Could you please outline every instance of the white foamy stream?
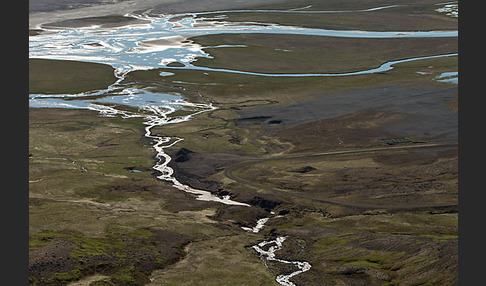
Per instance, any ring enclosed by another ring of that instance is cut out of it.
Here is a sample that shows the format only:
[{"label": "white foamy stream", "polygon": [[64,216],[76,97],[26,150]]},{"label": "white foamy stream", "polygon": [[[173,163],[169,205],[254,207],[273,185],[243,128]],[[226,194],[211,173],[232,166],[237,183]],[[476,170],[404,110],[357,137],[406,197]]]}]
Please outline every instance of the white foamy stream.
[{"label": "white foamy stream", "polygon": [[[196,195],[196,200],[211,201],[231,205],[250,206],[247,204],[231,200],[229,196],[219,197],[207,191],[195,189],[181,183],[173,176],[174,172],[168,165],[172,158],[163,151],[173,146],[184,139],[164,136],[159,136],[152,133],[152,129],[157,126],[161,126],[169,124],[175,124],[185,122],[191,119],[195,115],[216,109],[210,104],[197,104],[179,100],[172,102],[168,102],[164,105],[159,106],[153,105],[140,106],[140,113],[131,112],[118,109],[112,106],[102,105],[91,103],[84,108],[96,111],[105,116],[115,116],[119,115],[123,118],[132,118],[139,117],[144,118],[145,132],[146,137],[152,139],[154,143],[153,147],[156,152],[156,156],[157,161],[153,167],[153,169],[159,172],[158,179],[171,182],[177,189]],[[180,107],[187,107],[195,111],[189,115],[172,117],[169,115],[180,109]]]},{"label": "white foamy stream", "polygon": [[[276,258],[276,252],[282,249],[283,243],[287,238],[283,236],[280,236],[275,239],[261,242],[251,247],[259,254],[261,260],[262,260],[268,269],[268,261],[272,261],[286,264],[290,264],[294,266],[297,270],[289,274],[285,274],[277,275],[275,279],[278,284],[285,286],[295,286],[295,284],[289,280],[295,276],[311,269],[311,264],[305,261],[292,261]],[[256,233],[260,232],[271,217],[265,217],[257,220],[256,226],[252,228],[246,227],[241,228],[247,232]],[[284,217],[282,215],[277,215],[272,218]]]},{"label": "white foamy stream", "polygon": [[246,227],[242,227],[242,229],[248,232],[257,233],[265,226],[265,223],[269,220],[268,216],[267,218],[262,218],[258,220],[257,221],[256,226],[252,228]]},{"label": "white foamy stream", "polygon": [[167,107],[147,106],[146,109],[152,111],[153,115],[147,116],[145,124],[145,136],[155,140],[155,145],[153,146],[157,153],[156,157],[158,161],[153,168],[161,173],[157,178],[163,180],[172,182],[174,187],[180,190],[196,195],[198,200],[207,201],[212,201],[230,205],[251,206],[248,204],[231,200],[229,196],[219,197],[214,195],[210,192],[202,190],[195,189],[179,182],[173,175],[174,171],[168,165],[171,160],[170,156],[164,152],[164,149],[171,147],[183,139],[181,138],[173,138],[153,135],[151,129],[156,126],[179,123],[187,121],[192,117],[200,113],[216,109],[210,104],[194,104],[185,102],[185,104],[200,109],[200,110],[188,116],[174,117],[168,117],[167,115],[177,110],[175,109],[169,110],[169,112],[163,111]]},{"label": "white foamy stream", "polygon": [[268,267],[267,261],[272,261],[286,264],[290,264],[296,267],[298,270],[286,275],[277,275],[276,280],[280,285],[287,286],[295,286],[295,284],[289,280],[295,276],[311,269],[311,264],[305,261],[291,261],[280,259],[276,257],[276,252],[281,249],[282,249],[283,243],[287,238],[283,236],[280,236],[273,240],[260,242],[252,247],[252,248],[259,253],[261,259],[265,264],[266,267]]}]

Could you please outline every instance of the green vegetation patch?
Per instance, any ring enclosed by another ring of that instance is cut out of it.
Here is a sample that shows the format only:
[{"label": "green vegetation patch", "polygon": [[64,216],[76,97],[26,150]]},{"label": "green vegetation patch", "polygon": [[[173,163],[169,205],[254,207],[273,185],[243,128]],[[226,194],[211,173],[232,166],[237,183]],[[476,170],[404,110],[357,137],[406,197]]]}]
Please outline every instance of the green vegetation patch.
[{"label": "green vegetation patch", "polygon": [[110,84],[114,83],[117,79],[114,74],[114,70],[111,66],[103,64],[74,61],[39,59],[29,59],[29,93],[49,94],[78,93],[107,88]]},{"label": "green vegetation patch", "polygon": [[53,274],[54,279],[60,282],[68,282],[75,281],[80,279],[82,275],[82,272],[78,269],[73,270],[68,272],[62,272]]},{"label": "green vegetation patch", "polygon": [[117,285],[142,285],[150,282],[150,279],[145,275],[139,271],[136,270],[134,266],[130,266],[119,270],[112,275],[111,277],[112,277],[111,281],[112,281]]},{"label": "green vegetation patch", "polygon": [[339,261],[343,262],[343,265],[349,265],[362,267],[383,268],[388,268],[391,264],[392,261],[395,261],[401,257],[403,257],[406,253],[402,252],[395,253],[391,252],[377,251],[373,251],[367,254],[356,256],[345,256],[337,257],[335,261]]},{"label": "green vegetation patch", "polygon": [[155,271],[152,276],[154,285],[178,286],[181,285],[207,285],[216,286],[239,285],[248,285],[271,286],[278,285],[275,281],[275,275],[268,270],[258,256],[254,254],[250,246],[256,244],[255,238],[244,233],[240,235],[230,236],[223,236],[208,240],[203,240],[191,243],[185,248],[188,254],[184,260],[169,268],[159,271]]},{"label": "green vegetation patch", "polygon": [[348,234],[341,234],[341,235],[325,237],[317,241],[315,245],[316,247],[324,249],[344,244],[346,244],[352,241],[353,239],[352,235]]},{"label": "green vegetation patch", "polygon": [[349,266],[364,267],[377,268],[381,268],[380,264],[376,263],[377,262],[372,262],[365,260],[356,260],[358,261],[347,262],[349,263],[344,263],[345,266]]},{"label": "green vegetation patch", "polygon": [[[137,229],[132,232],[125,232],[118,228],[112,228],[107,235],[100,237],[88,237],[78,232],[73,231],[69,232],[45,231],[31,236],[29,240],[31,260],[37,260],[45,253],[63,252],[57,259],[59,267],[30,270],[31,281],[36,281],[43,285],[56,285],[76,280],[94,273],[107,275],[115,285],[143,285],[149,282],[148,276],[155,269],[162,268],[179,256],[179,243],[184,243],[184,239],[180,240],[175,240],[169,245],[161,242],[160,235],[155,231],[148,229]],[[174,234],[163,232],[164,237],[173,236]],[[41,258],[49,260],[53,258]]]}]

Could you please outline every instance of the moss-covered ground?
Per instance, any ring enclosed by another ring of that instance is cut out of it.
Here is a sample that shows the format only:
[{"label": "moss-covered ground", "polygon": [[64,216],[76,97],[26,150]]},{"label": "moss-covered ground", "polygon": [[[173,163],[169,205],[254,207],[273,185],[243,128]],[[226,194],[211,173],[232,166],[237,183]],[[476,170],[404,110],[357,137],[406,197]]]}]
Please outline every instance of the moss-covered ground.
[{"label": "moss-covered ground", "polygon": [[36,59],[29,59],[29,93],[58,94],[68,94],[85,92],[100,89],[104,89],[117,80],[114,74],[114,69],[108,65],[75,61]]},{"label": "moss-covered ground", "polygon": [[[255,9],[272,10],[301,9],[300,13],[238,12],[226,12],[218,14],[214,14],[210,16],[222,16],[225,21],[236,22],[254,22],[267,24],[272,23],[313,28],[385,31],[404,31],[453,30],[457,27],[457,18],[452,18],[435,11],[438,7],[437,2],[432,0],[422,1],[397,1],[392,3],[382,0],[361,1],[348,0],[344,1],[330,1],[308,0],[296,2],[291,0],[276,4],[263,4]],[[342,13],[305,13],[305,11],[357,11]],[[366,12],[358,12],[358,10],[392,6],[393,4],[398,6],[389,8]]]},{"label": "moss-covered ground", "polygon": [[[215,241],[219,237],[226,237],[232,241],[253,241],[236,226],[225,223],[220,224],[214,218],[223,206],[219,204],[195,201],[193,197],[174,188],[167,183],[159,181],[153,176],[154,151],[143,135],[143,126],[139,119],[125,119],[99,116],[96,112],[60,109],[30,109],[29,153],[29,244],[30,284],[35,285],[63,285],[97,275],[101,275],[100,281],[108,281],[117,285],[143,285],[150,282],[149,277],[155,269],[162,269],[180,260],[186,255],[183,247],[197,243],[229,248],[224,241]],[[233,255],[235,263],[246,260],[256,273],[261,272],[264,282],[273,283],[264,268],[260,268],[258,257],[249,254],[242,248]],[[226,277],[236,269],[222,269]],[[245,277],[245,269],[241,269],[241,277]],[[249,212],[259,212],[253,208]],[[134,169],[142,172],[129,172]]]}]

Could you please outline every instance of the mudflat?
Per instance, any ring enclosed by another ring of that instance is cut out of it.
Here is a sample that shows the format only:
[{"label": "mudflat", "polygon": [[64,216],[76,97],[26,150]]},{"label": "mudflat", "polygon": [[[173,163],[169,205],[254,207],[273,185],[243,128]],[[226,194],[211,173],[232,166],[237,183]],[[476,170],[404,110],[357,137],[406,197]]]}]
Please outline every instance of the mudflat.
[{"label": "mudflat", "polygon": [[29,0],[29,25],[30,29],[38,27],[43,24],[73,19],[92,17],[98,17],[110,15],[124,15],[135,12],[140,13],[146,12],[156,14],[173,14],[189,12],[196,12],[245,8],[249,8],[266,4],[277,4],[285,1],[283,0],[266,0],[262,1],[252,0],[241,1],[209,0],[200,1],[196,0],[124,0],[120,1],[88,0],[70,0],[62,1],[40,0]]}]

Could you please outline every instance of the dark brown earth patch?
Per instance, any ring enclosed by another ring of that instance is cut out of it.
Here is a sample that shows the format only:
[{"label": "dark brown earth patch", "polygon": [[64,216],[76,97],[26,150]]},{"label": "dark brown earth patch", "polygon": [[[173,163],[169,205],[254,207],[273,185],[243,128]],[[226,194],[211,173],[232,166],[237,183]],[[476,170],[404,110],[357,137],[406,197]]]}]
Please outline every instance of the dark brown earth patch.
[{"label": "dark brown earth patch", "polygon": [[29,93],[54,94],[69,93],[73,94],[83,92],[106,88],[117,80],[114,74],[114,70],[110,65],[103,64],[63,60],[33,59],[29,59]]},{"label": "dark brown earth patch", "polygon": [[76,281],[83,277],[94,274],[102,274],[110,276],[110,281],[118,285],[143,285],[149,282],[148,276],[153,270],[163,268],[178,261],[184,254],[182,250],[183,246],[189,242],[190,238],[184,235],[163,230],[139,229],[130,233],[121,232],[115,228],[107,236],[94,238],[88,237],[76,232],[61,232],[51,231],[38,233],[30,238],[29,269],[29,280],[36,285],[64,285],[70,282]]},{"label": "dark brown earth patch", "polygon": [[315,150],[326,150],[338,148],[368,147],[381,145],[378,139],[384,137],[393,135],[380,129],[380,126],[387,122],[400,119],[404,117],[404,115],[393,114],[375,110],[366,110],[343,116],[338,118],[317,120],[317,121],[306,123],[286,129],[277,133],[277,137],[280,141],[291,143],[293,147],[291,151],[296,153],[305,152],[309,152]]},{"label": "dark brown earth patch", "polygon": [[[406,137],[413,141],[430,142],[431,140],[445,142],[457,141],[458,135],[458,114],[447,107],[447,102],[457,97],[457,87],[430,86],[411,88],[396,84],[387,84],[358,90],[351,88],[346,91],[330,94],[316,94],[316,98],[285,106],[277,106],[256,108],[238,111],[241,119],[248,118],[269,118],[264,121],[254,121],[253,124],[260,124],[263,129],[265,135],[274,136],[281,141],[291,143],[294,147],[291,152],[309,152],[313,150],[327,150],[336,148],[361,147],[383,145],[379,140],[385,138],[397,138]],[[237,127],[248,128],[249,121],[236,120]],[[279,120],[280,124],[269,124],[269,121]]]},{"label": "dark brown earth patch", "polygon": [[110,15],[112,16],[91,17],[72,19],[55,22],[51,23],[43,24],[42,28],[48,29],[71,28],[88,27],[93,25],[97,25],[103,28],[109,28],[122,26],[129,25],[146,23],[149,21],[131,17]]},{"label": "dark brown earth patch", "polygon": [[168,153],[174,159],[169,162],[169,167],[174,168],[174,176],[181,182],[194,188],[205,190],[222,195],[228,195],[227,191],[223,190],[223,185],[219,182],[207,178],[221,171],[228,165],[237,162],[242,159],[239,156],[231,154],[221,153],[207,154],[197,153],[185,148],[179,149]]}]

